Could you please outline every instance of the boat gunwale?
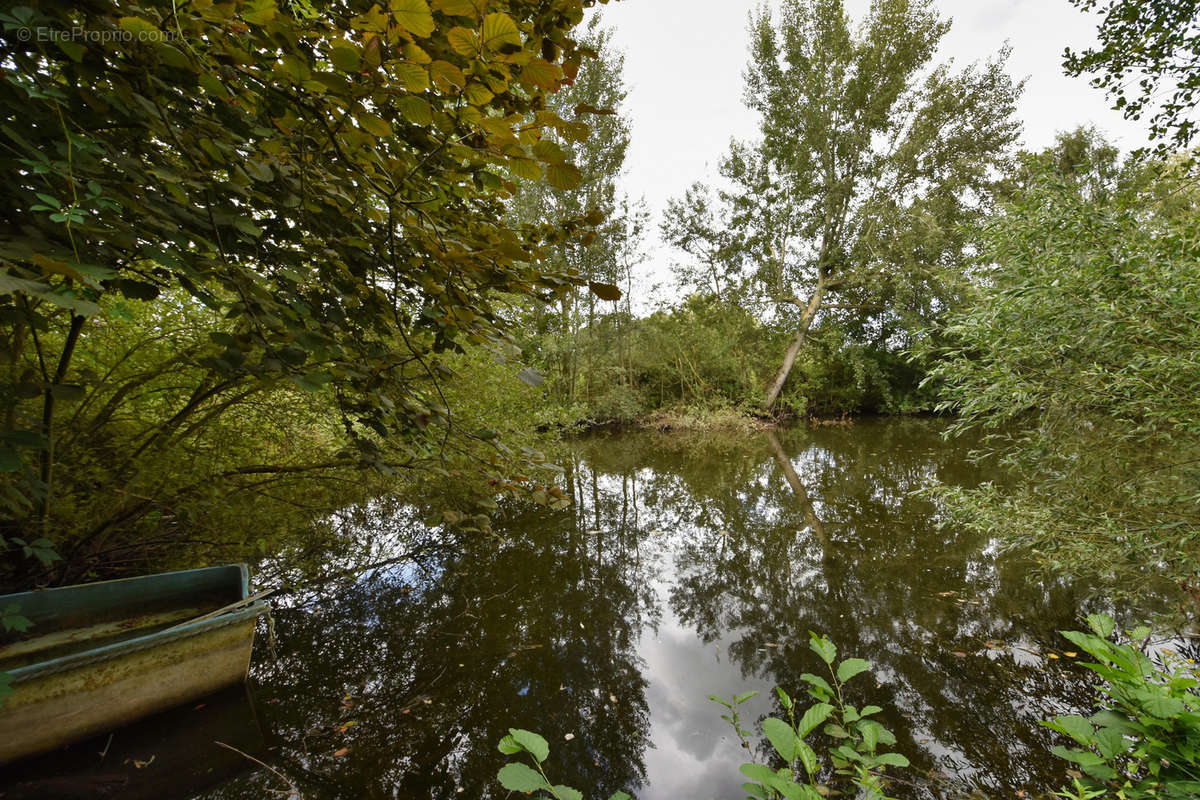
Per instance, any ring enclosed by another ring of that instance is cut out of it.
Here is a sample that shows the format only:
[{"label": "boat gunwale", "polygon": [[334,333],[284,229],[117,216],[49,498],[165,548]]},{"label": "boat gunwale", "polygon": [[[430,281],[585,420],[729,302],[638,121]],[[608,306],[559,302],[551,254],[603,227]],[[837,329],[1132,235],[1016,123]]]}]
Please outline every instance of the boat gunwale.
[{"label": "boat gunwale", "polygon": [[[247,605],[207,619],[196,619],[143,635],[12,669],[6,671],[11,686],[71,669],[105,661],[127,654],[141,651],[261,616],[270,609],[265,599],[250,600]],[[19,602],[19,598],[71,590],[77,591],[90,586],[128,582],[145,582],[167,577],[213,570],[222,570],[232,566],[239,568],[241,575],[240,588],[243,601],[248,596],[249,588],[248,570],[245,563],[187,570],[40,590],[0,596],[0,601]]]}]

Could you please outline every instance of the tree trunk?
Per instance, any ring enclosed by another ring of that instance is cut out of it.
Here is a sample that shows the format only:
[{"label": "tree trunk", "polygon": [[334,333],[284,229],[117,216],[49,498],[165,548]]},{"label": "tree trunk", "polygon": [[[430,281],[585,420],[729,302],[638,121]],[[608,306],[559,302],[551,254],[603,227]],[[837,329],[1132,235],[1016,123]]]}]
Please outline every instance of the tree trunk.
[{"label": "tree trunk", "polygon": [[38,506],[38,517],[44,526],[49,523],[53,478],[55,440],[54,423],[56,404],[54,389],[63,383],[67,374],[72,357],[86,318],[82,316],[77,315],[72,317],[70,326],[52,382],[46,388],[43,398],[43,414],[41,430],[43,439],[39,468],[43,494]]},{"label": "tree trunk", "polygon": [[796,336],[786,352],[781,367],[766,396],[766,411],[771,411],[784,386],[801,348],[805,341],[813,320],[822,303],[825,293],[825,282],[820,280],[802,315]]}]

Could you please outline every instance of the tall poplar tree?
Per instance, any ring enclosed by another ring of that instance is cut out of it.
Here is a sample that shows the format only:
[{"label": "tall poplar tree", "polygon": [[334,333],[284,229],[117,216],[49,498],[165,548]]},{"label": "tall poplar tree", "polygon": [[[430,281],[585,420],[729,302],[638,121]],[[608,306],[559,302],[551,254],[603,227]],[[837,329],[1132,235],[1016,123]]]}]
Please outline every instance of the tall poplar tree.
[{"label": "tall poplar tree", "polygon": [[[1020,130],[1012,114],[1021,87],[1004,72],[1007,52],[961,70],[933,63],[935,52],[950,23],[938,18],[930,0],[875,0],[863,22],[854,29],[841,0],[789,0],[776,21],[766,9],[751,17],[752,43],[744,102],[760,116],[761,139],[751,143],[735,142],[720,168],[727,185],[719,194],[731,234],[718,240],[738,242],[741,257],[724,260],[794,327],[794,336],[764,402],[772,408],[815,321],[820,317],[840,320],[853,336],[885,346],[909,330],[914,319],[928,319],[944,307],[970,244],[964,226],[988,208],[998,169],[1006,162]],[[685,206],[674,204],[675,223]]]}]

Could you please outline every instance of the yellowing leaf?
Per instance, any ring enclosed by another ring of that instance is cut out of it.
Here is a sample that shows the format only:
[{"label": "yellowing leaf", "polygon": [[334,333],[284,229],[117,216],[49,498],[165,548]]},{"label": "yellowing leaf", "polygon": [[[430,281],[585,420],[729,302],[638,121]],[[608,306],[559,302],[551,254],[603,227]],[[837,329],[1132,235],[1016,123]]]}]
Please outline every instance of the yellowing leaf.
[{"label": "yellowing leaf", "polygon": [[404,28],[416,36],[427,37],[435,30],[435,24],[429,7],[425,0],[388,0],[393,19]]},{"label": "yellowing leaf", "polygon": [[524,67],[521,73],[522,80],[544,89],[555,89],[562,78],[562,71],[559,66],[539,57],[532,60]]},{"label": "yellowing leaf", "polygon": [[478,39],[474,31],[459,26],[451,29],[447,34],[447,42],[454,51],[459,54],[465,56],[471,56],[477,54],[479,47]]},{"label": "yellowing leaf", "polygon": [[158,28],[147,20],[139,17],[121,17],[118,24],[120,28],[131,33],[136,34],[154,32],[158,31]]},{"label": "yellowing leaf", "polygon": [[491,50],[497,50],[506,45],[520,47],[523,43],[520,31],[515,22],[507,14],[497,12],[488,15],[484,18],[481,32],[483,45]]},{"label": "yellowing leaf", "polygon": [[546,180],[552,186],[561,190],[567,191],[577,188],[582,180],[582,176],[577,167],[568,163],[548,165],[546,169]]},{"label": "yellowing leaf", "polygon": [[360,126],[377,137],[383,137],[390,136],[392,132],[390,124],[385,120],[375,115],[366,113],[362,113],[357,118]]},{"label": "yellowing leaf", "polygon": [[397,103],[397,107],[403,117],[411,123],[424,126],[432,123],[433,119],[432,110],[428,102],[417,96],[409,95],[400,99]]},{"label": "yellowing leaf", "polygon": [[242,8],[241,15],[244,20],[252,24],[259,25],[264,25],[276,17],[277,13],[277,9],[274,0],[255,0]]},{"label": "yellowing leaf", "polygon": [[448,91],[450,87],[462,88],[467,83],[462,70],[452,63],[442,60],[438,60],[429,65],[430,76],[435,84],[444,91]]},{"label": "yellowing leaf", "polygon": [[406,60],[419,64],[427,64],[431,63],[432,59],[426,51],[416,44],[410,43],[406,43],[403,47],[403,52]]},{"label": "yellowing leaf", "polygon": [[474,105],[480,106],[485,105],[493,99],[494,95],[491,91],[478,82],[471,82],[466,88],[465,93],[468,101]]},{"label": "yellowing leaf", "polygon": [[402,63],[396,66],[396,74],[407,90],[411,92],[422,92],[429,88],[429,73],[420,65],[409,63]]},{"label": "yellowing leaf", "polygon": [[532,159],[526,159],[512,158],[506,162],[510,172],[513,176],[518,178],[536,181],[542,179],[542,166]]},{"label": "yellowing leaf", "polygon": [[433,5],[434,10],[443,12],[448,15],[457,16],[478,17],[487,7],[487,0],[434,0]]},{"label": "yellowing leaf", "polygon": [[566,161],[566,155],[560,147],[553,142],[546,140],[541,140],[533,145],[532,150],[535,157],[540,161],[550,164],[560,164]]}]

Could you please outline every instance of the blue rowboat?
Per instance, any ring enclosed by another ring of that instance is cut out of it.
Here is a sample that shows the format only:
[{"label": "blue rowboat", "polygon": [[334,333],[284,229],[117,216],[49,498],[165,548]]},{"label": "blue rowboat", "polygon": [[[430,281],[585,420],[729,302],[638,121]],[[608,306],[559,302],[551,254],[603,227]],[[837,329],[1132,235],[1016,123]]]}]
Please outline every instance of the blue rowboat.
[{"label": "blue rowboat", "polygon": [[12,692],[0,707],[0,764],[46,751],[246,681],[257,618],[269,609],[263,594],[249,595],[246,565],[233,565],[167,573],[0,596],[0,609],[16,604],[20,613],[34,623],[24,637],[0,645],[0,671],[8,673]]}]

